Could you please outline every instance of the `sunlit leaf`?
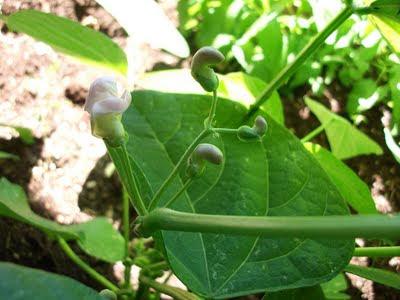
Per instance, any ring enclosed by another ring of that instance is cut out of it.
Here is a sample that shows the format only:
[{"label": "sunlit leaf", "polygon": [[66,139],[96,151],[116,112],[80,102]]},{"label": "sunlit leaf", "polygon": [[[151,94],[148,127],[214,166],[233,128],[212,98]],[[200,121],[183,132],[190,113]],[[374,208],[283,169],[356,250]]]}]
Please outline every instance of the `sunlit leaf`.
[{"label": "sunlit leaf", "polygon": [[337,188],[343,197],[355,210],[361,214],[373,214],[377,212],[371,193],[367,185],[347,166],[330,152],[317,144],[307,143],[304,145],[307,150],[311,152],[321,165]]},{"label": "sunlit leaf", "polygon": [[305,100],[306,104],[315,115],[324,127],[326,134],[328,138],[332,153],[339,159],[345,159],[364,154],[377,154],[379,155],[383,153],[381,147],[374,141],[355,127],[345,119],[337,115],[326,108],[321,104],[307,97]]},{"label": "sunlit leaf", "polygon": [[69,19],[51,14],[33,10],[23,10],[5,17],[5,21],[10,30],[24,33],[51,46],[56,50],[89,63],[111,69],[125,75],[127,71],[127,60],[124,52],[120,47],[104,34],[89,28]]}]

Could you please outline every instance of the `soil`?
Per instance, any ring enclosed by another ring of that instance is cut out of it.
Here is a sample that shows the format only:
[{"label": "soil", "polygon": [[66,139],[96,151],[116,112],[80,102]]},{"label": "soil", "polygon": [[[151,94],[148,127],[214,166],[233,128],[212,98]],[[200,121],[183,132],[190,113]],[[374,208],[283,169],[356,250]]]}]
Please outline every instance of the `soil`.
[{"label": "soil", "polygon": [[[110,218],[115,226],[119,226],[121,211],[121,186],[101,141],[91,136],[88,116],[82,110],[88,87],[93,79],[99,76],[99,70],[84,65],[58,54],[50,48],[24,35],[11,32],[0,21],[0,57],[5,60],[0,65],[0,112],[0,123],[29,127],[35,135],[34,145],[24,145],[12,130],[0,127],[0,150],[12,153],[21,157],[18,161],[0,160],[0,175],[22,186],[28,194],[32,208],[39,214],[65,224],[81,222],[97,215],[104,215]],[[96,289],[102,288],[78,268],[59,250],[57,245],[38,230],[9,219],[0,218],[0,261],[8,261],[69,276]],[[398,212],[400,208],[400,167],[385,146],[382,121],[384,107],[375,107],[365,114],[367,122],[361,124],[359,128],[381,145],[385,152],[382,156],[363,156],[346,161],[351,167],[370,187],[378,208],[381,212]],[[18,10],[32,8],[73,19],[103,32],[123,47],[126,47],[126,33],[110,15],[93,0],[5,0],[1,12],[6,15]],[[302,99],[308,91],[305,87],[297,90],[293,99],[285,99],[286,125],[300,138],[320,124],[306,107]],[[396,290],[352,276],[349,280],[350,285],[349,292],[355,299],[400,299],[400,295]],[[136,72],[167,68],[179,64],[187,65],[187,61],[182,62],[161,51],[150,49],[145,43],[138,46],[142,61]],[[341,106],[345,99],[346,91],[336,85],[319,100],[339,113],[343,113]],[[90,258],[74,247],[77,252],[111,280],[118,282],[117,268]],[[400,259],[396,258],[389,261],[384,259],[364,260],[358,262],[400,272]],[[174,0],[158,1],[173,20],[177,20]],[[322,134],[315,139],[320,145],[328,146],[326,136]],[[381,241],[368,241],[368,245],[378,245]],[[261,299],[258,295],[241,299]]]}]

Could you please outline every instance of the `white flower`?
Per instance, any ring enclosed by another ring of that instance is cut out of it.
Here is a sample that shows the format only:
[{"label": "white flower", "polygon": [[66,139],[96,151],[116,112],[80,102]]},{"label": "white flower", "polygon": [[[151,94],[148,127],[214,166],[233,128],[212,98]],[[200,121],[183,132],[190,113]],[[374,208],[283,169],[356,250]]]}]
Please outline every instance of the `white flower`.
[{"label": "white flower", "polygon": [[125,90],[119,98],[118,93],[117,81],[112,77],[105,76],[97,79],[91,84],[84,108],[88,112],[90,113],[92,134],[100,138],[103,138],[110,146],[118,146],[125,142],[126,136],[121,120],[122,114],[129,106],[131,102],[131,96],[129,92]]},{"label": "white flower", "polygon": [[129,106],[131,102],[131,96],[129,92],[125,90],[120,98],[118,95],[118,89],[116,80],[113,77],[105,76],[96,79],[91,85],[89,91],[85,104],[84,108],[93,118],[97,115],[102,115],[112,113],[123,113]]}]

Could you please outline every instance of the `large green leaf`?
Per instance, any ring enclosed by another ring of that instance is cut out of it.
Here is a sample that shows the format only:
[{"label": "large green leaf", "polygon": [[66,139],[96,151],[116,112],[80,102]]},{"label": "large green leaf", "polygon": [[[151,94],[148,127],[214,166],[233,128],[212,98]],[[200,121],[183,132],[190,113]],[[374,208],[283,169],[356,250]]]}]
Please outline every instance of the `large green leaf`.
[{"label": "large green leaf", "polygon": [[115,262],[124,258],[124,240],[120,233],[113,228],[106,218],[96,218],[88,222],[69,226],[61,225],[37,215],[30,209],[27,198],[23,190],[20,186],[10,183],[6,178],[0,178],[0,215],[12,218],[31,225],[40,229],[51,236],[60,236],[69,240],[77,240],[80,247],[88,254],[99,258],[109,262]]},{"label": "large green leaf", "polygon": [[106,300],[94,290],[84,285],[79,282],[68,277],[20,266],[9,263],[0,263],[0,299],[15,300],[24,300],[28,299],[33,300],[70,300],[74,299],[85,300]]},{"label": "large green leaf", "polygon": [[120,47],[104,34],[91,29],[71,20],[51,14],[33,10],[23,10],[4,17],[4,19],[7,25],[11,30],[27,34],[38,40],[50,45],[57,50],[63,53],[82,60],[86,62],[111,69],[125,75],[127,70],[127,60],[124,52]]},{"label": "large green leaf", "polygon": [[362,214],[373,214],[377,212],[371,193],[367,185],[347,166],[330,152],[317,144],[306,143],[305,146],[307,150],[311,152],[321,165],[344,198],[356,211]]},{"label": "large green leaf", "polygon": [[[240,142],[235,135],[210,136],[207,140],[218,146],[223,151],[225,159],[222,166],[208,165],[204,175],[179,197],[172,207],[177,210],[212,214],[289,216],[294,215],[334,215],[347,214],[348,210],[340,194],[316,161],[290,132],[265,114],[269,124],[268,132],[262,142],[246,143]],[[162,239],[156,236],[157,242],[163,242],[166,256],[174,272],[192,291],[209,298],[225,298],[267,290],[271,291],[314,285],[332,278],[345,266],[352,254],[354,243],[348,240],[275,239],[268,238],[162,231]],[[138,91],[133,93],[133,104],[124,115],[123,122],[130,137],[127,145],[128,151],[146,175],[154,190],[158,189],[186,148],[202,129],[204,120],[208,113],[211,97],[202,95],[172,94],[150,91]],[[247,109],[238,102],[220,99],[217,110],[217,127],[239,127]],[[163,195],[160,204],[166,203],[182,185],[183,171],[180,178],[176,178]]]},{"label": "large green leaf", "polygon": [[362,132],[353,126],[345,119],[337,115],[326,108],[321,104],[306,97],[305,101],[307,105],[323,125],[330,144],[332,153],[339,159],[345,159],[364,154],[383,154],[381,147],[374,141]]},{"label": "large green leaf", "polygon": [[[161,71],[146,73],[139,82],[140,86],[145,89],[174,93],[193,94],[207,94],[193,78],[190,74],[190,70],[182,69],[175,70]],[[257,96],[261,94],[266,87],[266,83],[259,79],[245,74],[241,72],[236,72],[225,75],[218,75],[220,81],[217,92],[219,97],[235,100],[247,107],[254,103]],[[270,98],[262,105],[261,110],[268,112],[278,123],[284,124],[284,115],[282,103],[278,93],[274,92]]]},{"label": "large green leaf", "polygon": [[373,281],[378,283],[392,287],[400,290],[400,275],[389,271],[376,268],[366,267],[355,265],[350,264],[344,269],[345,271]]}]

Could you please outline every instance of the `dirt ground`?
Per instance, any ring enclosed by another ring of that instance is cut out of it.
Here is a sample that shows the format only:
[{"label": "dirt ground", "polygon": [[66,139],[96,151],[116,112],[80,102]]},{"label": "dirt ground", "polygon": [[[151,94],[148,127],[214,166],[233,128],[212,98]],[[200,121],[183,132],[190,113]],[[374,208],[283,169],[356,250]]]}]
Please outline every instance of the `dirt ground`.
[{"label": "dirt ground", "polygon": [[[0,160],[0,175],[15,183],[22,185],[29,196],[32,207],[37,213],[65,224],[82,222],[96,215],[105,215],[114,221],[115,226],[119,226],[121,188],[118,178],[113,170],[102,142],[91,135],[88,116],[82,109],[88,87],[93,79],[104,74],[96,68],[89,67],[57,53],[49,47],[24,35],[10,32],[0,22],[0,123],[24,126],[33,130],[36,144],[30,146],[22,143],[11,130],[0,128],[0,149],[20,156],[18,161]],[[97,289],[101,288],[70,262],[55,244],[40,232],[30,227],[8,219],[0,218],[0,260],[13,262],[70,276]],[[349,164],[370,187],[378,209],[383,212],[398,212],[400,207],[400,168],[385,146],[381,119],[384,109],[378,106],[366,114],[368,123],[361,125],[361,129],[381,145],[385,152],[383,156],[365,156],[349,160]],[[114,19],[94,1],[90,0],[22,0],[5,0],[2,7],[2,14],[8,14],[21,9],[32,8],[66,17],[87,24],[111,37],[122,47],[126,47],[126,34]],[[317,121],[310,113],[301,99],[305,92],[299,89],[297,99],[285,99],[286,125],[301,137],[318,125]],[[354,285],[348,289],[355,299],[400,299],[399,293],[395,290],[352,276],[350,282]],[[183,63],[159,50],[150,49],[146,44],[137,45],[142,59],[136,74],[166,66],[175,67]],[[376,260],[358,259],[360,264],[377,266],[400,272],[400,257],[389,260],[382,259]],[[336,108],[343,102],[343,95],[348,91],[339,89],[328,92],[324,100],[326,104]],[[118,280],[118,268],[90,259],[90,263],[114,281]],[[170,16],[176,21],[173,0],[159,1]],[[318,139],[321,144],[326,145],[326,137],[322,134]],[[368,241],[368,245],[376,245],[379,241]],[[245,299],[256,299],[260,297],[249,297]]]}]

